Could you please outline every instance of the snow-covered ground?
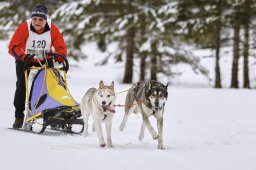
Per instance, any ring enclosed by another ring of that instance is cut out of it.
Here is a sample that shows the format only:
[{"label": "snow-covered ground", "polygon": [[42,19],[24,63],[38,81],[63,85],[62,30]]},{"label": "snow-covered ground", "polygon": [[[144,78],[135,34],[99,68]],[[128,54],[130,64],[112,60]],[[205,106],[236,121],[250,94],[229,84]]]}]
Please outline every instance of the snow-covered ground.
[{"label": "snow-covered ground", "polygon": [[[117,108],[115,116],[113,120],[113,127],[112,134],[115,147],[110,149],[99,147],[97,135],[91,131],[91,121],[89,135],[86,139],[78,135],[68,135],[57,132],[48,132],[42,135],[39,135],[9,130],[14,120],[14,109],[12,104],[16,81],[14,59],[7,54],[7,41],[0,41],[0,83],[1,81],[0,96],[0,170],[30,170],[34,169],[38,170],[55,169],[68,170],[81,169],[92,170],[105,169],[128,170],[207,170],[256,170],[256,110],[255,108],[256,90],[239,90],[225,89],[219,90],[209,87],[199,88],[177,87],[169,86],[169,98],[166,105],[166,109],[164,117],[164,142],[167,149],[163,150],[157,150],[157,142],[152,139],[148,132],[146,132],[144,141],[141,143],[138,139],[141,121],[140,115],[132,115],[128,121],[126,129],[122,133],[118,130],[123,114],[123,108]],[[78,64],[79,67],[72,67],[68,74],[68,85],[73,97],[80,101],[85,92],[89,87],[98,86],[98,81],[103,80],[108,84],[114,79],[117,92],[125,90],[131,85],[124,85],[119,83],[122,77],[122,66],[118,65],[111,66],[97,67],[92,64],[92,58],[98,56],[94,56],[86,60],[78,62],[80,63],[71,62],[71,64]],[[117,96],[116,104],[124,104],[125,92]],[[89,54],[95,54],[91,47],[86,49]],[[152,122],[155,126],[155,120],[151,119]],[[195,76],[194,80],[198,80]]]}]

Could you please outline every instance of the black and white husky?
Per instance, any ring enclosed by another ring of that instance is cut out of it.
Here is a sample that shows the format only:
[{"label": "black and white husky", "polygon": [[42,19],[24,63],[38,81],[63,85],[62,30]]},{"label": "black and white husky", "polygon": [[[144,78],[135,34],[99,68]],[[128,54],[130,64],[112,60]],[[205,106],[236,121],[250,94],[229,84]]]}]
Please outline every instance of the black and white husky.
[{"label": "black and white husky", "polygon": [[82,99],[82,100],[80,104],[80,108],[83,116],[84,124],[84,129],[83,136],[87,136],[88,134],[88,119],[90,114],[92,114],[94,122],[93,125],[93,130],[96,130],[99,139],[100,147],[105,147],[106,145],[103,135],[102,130],[102,125],[101,127],[102,122],[104,122],[106,127],[107,137],[107,146],[109,147],[113,147],[111,135],[112,118],[113,118],[115,112],[114,107],[116,96],[115,98],[114,84],[113,80],[110,86],[105,86],[103,81],[100,81],[98,89],[94,88],[90,88],[86,93]]},{"label": "black and white husky", "polygon": [[[161,149],[165,149],[163,143],[163,116],[165,103],[167,99],[168,93],[167,91],[168,85],[165,86],[159,82],[151,80],[146,82],[142,81],[135,84],[130,88],[127,94],[125,102],[126,106],[131,106],[125,108],[125,114],[122,122],[120,126],[120,129],[122,132],[125,127],[128,117],[132,112],[136,113],[136,114],[140,112],[142,115],[143,120],[139,137],[140,141],[142,141],[144,137],[144,133],[146,126],[154,140],[158,139],[158,148]],[[157,120],[157,125],[158,133],[155,131],[150,122],[149,119],[150,116],[154,116]]]}]

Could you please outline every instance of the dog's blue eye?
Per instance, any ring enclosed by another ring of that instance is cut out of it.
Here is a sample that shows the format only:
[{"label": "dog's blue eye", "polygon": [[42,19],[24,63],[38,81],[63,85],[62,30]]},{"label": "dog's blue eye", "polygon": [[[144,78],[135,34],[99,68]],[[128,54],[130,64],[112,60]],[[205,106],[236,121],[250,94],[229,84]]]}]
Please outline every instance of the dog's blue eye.
[{"label": "dog's blue eye", "polygon": [[110,97],[110,95],[107,95],[107,97]]}]

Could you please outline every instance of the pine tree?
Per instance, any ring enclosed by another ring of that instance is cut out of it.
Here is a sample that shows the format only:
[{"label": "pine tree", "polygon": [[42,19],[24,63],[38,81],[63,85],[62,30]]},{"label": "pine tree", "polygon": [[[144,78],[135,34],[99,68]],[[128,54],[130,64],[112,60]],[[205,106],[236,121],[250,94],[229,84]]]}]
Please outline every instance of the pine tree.
[{"label": "pine tree", "polygon": [[123,83],[132,83],[133,73],[133,63],[134,53],[134,49],[135,41],[134,43],[135,33],[135,29],[132,27],[127,30],[127,31],[125,39],[126,39],[126,54],[125,71],[123,81]]},{"label": "pine tree", "polygon": [[244,30],[244,34],[243,51],[243,60],[244,58],[243,67],[243,88],[250,88],[249,68],[249,51],[250,47],[249,45],[250,35],[250,31],[251,13],[252,12],[251,9],[252,1],[250,0],[245,0],[244,4],[242,7],[242,11]]},{"label": "pine tree", "polygon": [[219,60],[221,59],[220,52],[222,44],[227,40],[224,33],[227,28],[228,20],[229,16],[228,11],[231,5],[226,1],[221,0],[211,1],[205,1],[201,0],[201,1],[196,0],[186,1],[179,1],[179,20],[183,20],[187,23],[186,27],[188,31],[185,35],[186,41],[191,40],[196,43],[199,48],[212,48],[215,52],[215,79],[214,88],[222,88],[221,81],[221,72]]},{"label": "pine tree", "polygon": [[[111,1],[101,0],[96,1],[90,1],[89,3],[75,2],[64,5],[57,10],[53,16],[66,22],[70,22],[70,25],[77,25],[75,33],[73,27],[68,26],[64,27],[64,32],[67,36],[72,50],[79,50],[81,45],[86,41],[96,41],[100,49],[104,52],[113,41],[118,44],[118,49],[102,62],[102,65],[106,63],[109,57],[114,57],[118,61],[126,61],[123,82],[131,83],[133,74],[134,60],[140,60],[140,79],[157,79],[157,74],[161,73],[169,77],[173,75],[172,66],[183,62],[190,65],[196,72],[198,71],[207,75],[207,71],[199,65],[199,60],[188,51],[182,48],[179,43],[187,40],[180,37],[180,33],[183,28],[179,27],[179,21],[178,21],[176,8],[179,1],[173,0],[174,1],[162,0],[156,1],[134,0],[125,0],[121,1],[115,0]],[[189,24],[187,24],[186,29],[188,30],[193,27]],[[149,69],[150,77],[146,76]],[[66,12],[67,7],[71,12]]]},{"label": "pine tree", "polygon": [[240,36],[241,17],[241,10],[240,12],[241,4],[239,3],[235,4],[234,5],[233,18],[232,23],[233,21],[233,29],[234,33],[233,38],[233,60],[232,65],[231,82],[231,88],[238,88],[239,86],[238,75],[238,71],[239,55],[240,57],[239,51],[239,47],[240,39],[239,34]]},{"label": "pine tree", "polygon": [[51,15],[59,6],[67,1],[67,0],[40,0],[35,0],[31,1],[25,0],[7,0],[9,1],[4,0],[0,0],[0,36],[1,38],[1,34],[5,34],[6,38],[7,38],[9,32],[11,32],[15,31],[18,26],[19,25],[24,21],[30,18],[30,15],[32,10],[35,6],[40,4],[44,4],[47,6],[48,10],[48,14]]}]

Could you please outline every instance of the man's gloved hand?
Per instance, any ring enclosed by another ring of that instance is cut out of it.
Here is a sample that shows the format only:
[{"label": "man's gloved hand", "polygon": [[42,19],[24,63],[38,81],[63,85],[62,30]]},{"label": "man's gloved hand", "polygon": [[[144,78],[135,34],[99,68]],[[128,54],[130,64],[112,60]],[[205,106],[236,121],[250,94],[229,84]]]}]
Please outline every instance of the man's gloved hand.
[{"label": "man's gloved hand", "polygon": [[55,62],[58,62],[60,64],[64,62],[64,59],[62,57],[58,56],[59,57],[55,57]]},{"label": "man's gloved hand", "polygon": [[[27,61],[30,56],[30,54],[25,54],[27,55],[22,56],[22,61],[25,62]],[[30,64],[32,60],[32,59],[27,62],[29,64]]]}]

